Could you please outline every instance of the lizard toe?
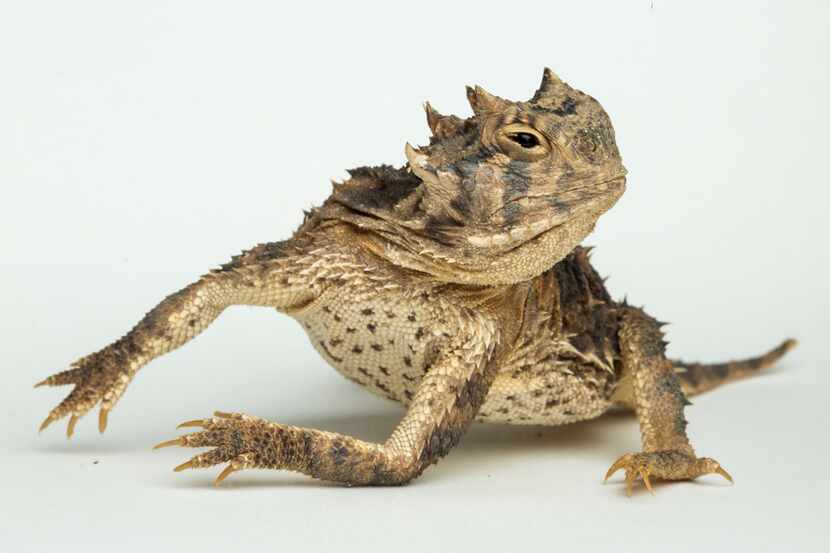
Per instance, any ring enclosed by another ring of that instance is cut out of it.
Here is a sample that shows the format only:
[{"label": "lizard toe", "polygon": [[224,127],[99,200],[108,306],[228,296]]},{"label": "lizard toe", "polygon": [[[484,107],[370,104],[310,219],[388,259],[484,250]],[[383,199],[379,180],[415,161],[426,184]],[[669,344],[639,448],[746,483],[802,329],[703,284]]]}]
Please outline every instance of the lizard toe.
[{"label": "lizard toe", "polygon": [[627,495],[631,496],[637,479],[642,479],[644,486],[653,494],[652,477],[664,480],[690,480],[706,474],[719,474],[729,481],[734,482],[731,476],[716,460],[709,458],[697,458],[693,455],[685,452],[669,450],[665,451],[634,453],[629,453],[622,456],[610,467],[605,476],[606,482],[614,473],[624,469]]}]

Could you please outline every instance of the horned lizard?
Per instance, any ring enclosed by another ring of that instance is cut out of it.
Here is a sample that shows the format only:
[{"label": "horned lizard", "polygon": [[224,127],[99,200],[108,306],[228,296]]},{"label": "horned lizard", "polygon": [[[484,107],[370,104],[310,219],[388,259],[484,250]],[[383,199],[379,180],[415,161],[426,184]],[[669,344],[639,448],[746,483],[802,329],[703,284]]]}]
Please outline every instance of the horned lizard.
[{"label": "horned lizard", "polygon": [[619,457],[605,477],[624,468],[628,492],[639,478],[651,490],[651,479],[682,480],[713,472],[732,479],[716,460],[696,455],[687,437],[684,410],[688,397],[770,365],[796,344],[792,339],[757,359],[710,365],[684,363],[665,358],[662,324],[637,307],[613,300],[580,243],[625,190],[626,176],[608,115],[594,98],[573,88],[546,68],[539,88],[528,102],[513,102],[491,94],[480,87],[467,88],[472,117],[445,116],[424,104],[432,135],[427,146],[405,148],[407,162],[401,169],[387,166],[355,168],[320,207],[311,210],[289,240],[257,245],[163,300],[123,337],[36,385],[75,385],[67,397],[49,413],[40,430],[69,415],[68,437],[79,419],[99,404],[99,431],[105,431],[109,414],[143,365],[193,339],[232,304],[273,307],[299,321],[322,357],[340,373],[374,393],[405,405],[406,415],[385,443],[370,443],[351,436],[276,423],[245,414],[220,412],[179,425],[199,430],[157,445],[211,448],[175,468],[179,470],[226,464],[215,483],[242,469],[285,469],[351,485],[396,485],[411,481],[452,449],[473,421],[516,424],[560,425],[597,417],[616,406],[633,410],[639,419],[643,450]]}]

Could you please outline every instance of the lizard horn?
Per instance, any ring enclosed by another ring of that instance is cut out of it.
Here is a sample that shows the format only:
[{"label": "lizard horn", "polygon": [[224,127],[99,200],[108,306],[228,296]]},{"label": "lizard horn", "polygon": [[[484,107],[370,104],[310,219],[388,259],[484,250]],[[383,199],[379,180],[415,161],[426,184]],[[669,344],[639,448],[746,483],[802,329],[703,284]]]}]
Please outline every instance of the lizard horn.
[{"label": "lizard horn", "polygon": [[504,107],[506,101],[492,94],[491,94],[478,85],[474,87],[467,86],[467,97],[473,111],[477,115],[486,112],[494,112]]},{"label": "lizard horn", "polygon": [[444,116],[434,109],[428,101],[424,103],[424,109],[426,113],[428,125],[433,135],[435,135],[439,123]]},{"label": "lizard horn", "polygon": [[543,71],[543,75],[541,83],[532,100],[535,101],[545,96],[551,95],[555,94],[556,90],[564,84],[562,80],[549,68],[545,67]]},{"label": "lizard horn", "polygon": [[433,136],[439,139],[443,139],[456,133],[463,128],[463,121],[454,115],[443,115],[433,108],[429,102],[425,102],[424,107],[426,114],[429,127]]}]

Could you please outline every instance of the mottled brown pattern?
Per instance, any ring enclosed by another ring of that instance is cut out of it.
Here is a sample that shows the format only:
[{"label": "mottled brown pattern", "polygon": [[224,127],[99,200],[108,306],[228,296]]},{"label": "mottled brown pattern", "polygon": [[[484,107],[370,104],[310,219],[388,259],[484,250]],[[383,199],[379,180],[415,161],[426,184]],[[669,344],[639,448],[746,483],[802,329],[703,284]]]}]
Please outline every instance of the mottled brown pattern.
[{"label": "mottled brown pattern", "polygon": [[791,339],[786,341],[779,346],[765,354],[757,357],[740,361],[712,364],[690,363],[676,360],[672,361],[680,383],[686,395],[696,395],[712,389],[727,381],[733,381],[753,374],[763,368],[771,365],[796,346],[796,341]]},{"label": "mottled brown pattern", "polygon": [[791,340],[759,359],[715,365],[688,364],[666,360],[660,324],[636,308],[613,301],[580,243],[625,190],[625,174],[610,120],[598,102],[545,70],[541,85],[529,102],[514,102],[495,96],[476,86],[466,90],[474,114],[468,118],[442,115],[427,103],[425,109],[432,136],[424,147],[406,146],[407,165],[354,168],[346,182],[338,184],[322,206],[307,212],[303,223],[289,240],[256,246],[163,300],[123,337],[38,384],[75,386],[48,416],[40,429],[68,416],[67,434],[71,436],[79,419],[98,405],[100,432],[134,376],[145,364],[193,339],[230,305],[254,305],[274,308],[298,320],[323,358],[343,375],[372,392],[405,405],[407,412],[388,440],[376,444],[326,431],[280,424],[242,414],[216,413],[214,417],[182,423],[198,430],[158,445],[207,448],[175,470],[225,465],[216,482],[239,470],[257,468],[294,470],[317,478],[357,485],[397,485],[413,479],[455,447],[472,421],[557,425],[596,417],[618,404],[636,411],[643,436],[643,452],[623,455],[608,473],[624,468],[629,489],[636,478],[686,479],[712,472],[728,475],[714,459],[696,457],[687,436],[683,411],[688,394],[697,393],[770,364],[795,344]]}]

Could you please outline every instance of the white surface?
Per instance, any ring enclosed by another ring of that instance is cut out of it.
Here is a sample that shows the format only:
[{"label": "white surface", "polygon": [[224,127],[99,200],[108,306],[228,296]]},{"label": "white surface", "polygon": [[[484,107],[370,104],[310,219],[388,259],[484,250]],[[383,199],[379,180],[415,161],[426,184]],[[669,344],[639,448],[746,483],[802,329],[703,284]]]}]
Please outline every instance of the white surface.
[{"label": "white surface", "polygon": [[[828,11],[825,3],[686,3],[686,7],[659,1],[595,3],[385,3],[379,8],[304,3],[110,2],[6,2],[0,12],[0,252],[2,384],[0,388],[0,550],[123,551],[480,551],[572,551],[575,546],[622,551],[826,551],[828,542],[828,236]],[[715,360],[759,353],[791,334],[803,344],[774,371],[695,400],[688,429],[700,454],[718,457],[737,479],[732,487],[713,476],[626,497],[619,479],[602,487],[601,476],[617,455],[639,448],[637,424],[632,417],[616,416],[561,429],[476,426],[451,455],[410,486],[396,489],[346,489],[279,472],[236,474],[219,490],[210,485],[218,470],[173,474],[190,450],[149,451],[151,444],[176,434],[174,424],[223,408],[383,440],[402,412],[340,378],[318,358],[295,323],[268,310],[233,308],[193,343],[145,368],[111,416],[109,431],[101,438],[92,415],[79,423],[74,440],[67,442],[60,423],[38,437],[35,427],[69,389],[31,390],[32,383],[120,336],[160,299],[246,246],[286,237],[301,219],[301,209],[324,199],[329,179],[358,164],[403,163],[403,143],[427,140],[420,102],[429,98],[441,111],[468,114],[462,85],[477,82],[499,95],[520,100],[532,95],[544,64],[600,100],[611,114],[629,174],[629,190],[588,242],[598,246],[594,260],[617,297],[624,295],[672,323],[670,354],[691,359]]]}]

